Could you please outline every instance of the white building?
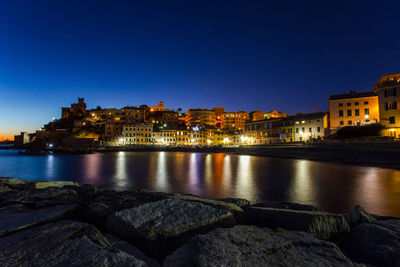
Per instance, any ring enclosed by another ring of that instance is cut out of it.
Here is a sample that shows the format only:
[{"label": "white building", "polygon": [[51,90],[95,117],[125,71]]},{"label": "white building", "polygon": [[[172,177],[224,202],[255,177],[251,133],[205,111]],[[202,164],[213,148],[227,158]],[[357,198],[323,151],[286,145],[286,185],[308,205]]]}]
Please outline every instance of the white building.
[{"label": "white building", "polygon": [[329,134],[329,127],[328,122],[329,124],[328,112],[319,112],[315,113],[297,115],[294,117],[295,137],[295,141],[307,141],[313,139],[321,139],[325,137],[325,136]]}]

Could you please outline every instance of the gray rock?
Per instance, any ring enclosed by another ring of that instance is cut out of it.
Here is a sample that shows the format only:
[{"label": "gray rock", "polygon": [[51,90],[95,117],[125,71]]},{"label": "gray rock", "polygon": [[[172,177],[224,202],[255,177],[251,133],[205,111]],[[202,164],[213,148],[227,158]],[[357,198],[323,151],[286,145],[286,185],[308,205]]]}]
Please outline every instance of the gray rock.
[{"label": "gray rock", "polygon": [[398,218],[391,218],[393,219],[388,219],[376,221],[376,224],[383,227],[391,230],[395,232],[400,235],[400,219]]},{"label": "gray rock", "polygon": [[243,217],[243,209],[233,203],[215,200],[203,198],[197,196],[191,195],[179,195],[181,194],[175,196],[178,197],[183,200],[188,201],[196,202],[209,206],[213,207],[217,209],[221,209],[229,211],[233,213],[236,219],[240,222],[242,221]]},{"label": "gray rock", "polygon": [[195,236],[169,256],[164,260],[164,266],[250,266],[248,267],[258,266],[353,266],[353,263],[343,255],[338,247],[334,244],[326,241],[318,240],[308,233],[300,232],[288,232],[282,230],[275,232],[267,228],[262,229],[254,226],[247,226],[242,225],[227,229],[218,229],[207,234]]},{"label": "gray rock", "polygon": [[88,203],[86,210],[86,219],[90,222],[94,224],[102,229],[105,228],[106,220],[109,215],[116,212],[124,209],[136,207],[144,204],[161,200],[166,198],[167,196],[162,194],[158,194],[139,192],[131,190],[129,191],[118,192],[112,191],[106,191],[102,192],[97,196],[93,199],[88,201],[89,205]]},{"label": "gray rock", "polygon": [[0,183],[3,184],[11,185],[20,184],[24,184],[25,182],[19,179],[12,178],[6,177],[0,177]]},{"label": "gray rock", "polygon": [[351,228],[353,228],[362,223],[373,223],[378,221],[371,215],[366,212],[361,206],[357,205],[353,208],[353,209],[351,213],[348,214],[347,219],[348,222]]},{"label": "gray rock", "polygon": [[59,206],[36,210],[29,209],[21,205],[12,205],[0,209],[0,237],[14,232],[33,227],[34,226],[59,219],[64,218],[74,217],[78,210],[79,210],[77,206]]},{"label": "gray rock", "polygon": [[232,226],[236,223],[234,217],[231,212],[207,206],[197,202],[185,201],[177,197],[172,197],[167,199],[142,205],[131,209],[126,209],[109,216],[107,220],[107,229],[112,233],[121,238],[126,240],[157,260],[161,260],[172,251],[195,234],[208,232],[219,227],[227,227]]},{"label": "gray rock", "polygon": [[258,207],[263,207],[281,209],[299,210],[310,211],[320,211],[318,208],[311,205],[302,204],[290,202],[276,202],[273,201],[269,202],[257,203],[251,206]]},{"label": "gray rock", "polygon": [[38,181],[40,182],[35,182],[35,188],[37,189],[41,189],[51,187],[61,187],[69,185],[79,185],[79,183],[71,181]]},{"label": "gray rock", "polygon": [[225,198],[221,199],[216,199],[219,201],[230,203],[235,205],[238,206],[243,209],[244,208],[251,205],[251,202],[246,199],[238,198]]},{"label": "gray rock", "polygon": [[160,265],[157,261],[147,256],[142,252],[135,247],[128,243],[110,234],[105,234],[106,238],[107,238],[111,245],[127,253],[144,262],[150,267],[159,267]]},{"label": "gray rock", "polygon": [[400,233],[389,228],[393,226],[385,227],[382,225],[367,223],[363,223],[354,228],[350,233],[346,235],[341,244],[343,251],[354,261],[377,266],[400,266]]},{"label": "gray rock", "polygon": [[0,238],[0,261],[3,266],[147,266],[144,262],[112,246],[104,236],[94,227],[84,223],[73,221],[63,220],[57,222],[45,224],[45,225],[13,234],[6,237]]},{"label": "gray rock", "polygon": [[314,211],[302,211],[285,209],[281,209],[257,207],[248,207],[245,211],[245,220],[246,224],[250,224],[258,226],[274,228],[283,228],[289,230],[294,230],[312,233],[315,237],[326,240],[333,239],[351,230],[343,215]]}]

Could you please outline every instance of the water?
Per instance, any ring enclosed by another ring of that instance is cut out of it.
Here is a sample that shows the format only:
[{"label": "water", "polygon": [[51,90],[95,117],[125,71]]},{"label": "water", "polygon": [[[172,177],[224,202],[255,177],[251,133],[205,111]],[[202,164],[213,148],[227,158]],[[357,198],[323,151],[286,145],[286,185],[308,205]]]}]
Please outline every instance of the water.
[{"label": "water", "polygon": [[70,180],[102,186],[118,190],[141,187],[153,191],[190,193],[212,198],[237,197],[256,202],[271,200],[276,201],[289,201],[314,205],[331,212],[348,212],[358,203],[370,212],[382,215],[400,216],[400,171],[388,169],[311,161],[273,158],[241,155],[168,152],[131,152],[99,153],[84,155],[57,155],[35,156],[18,155],[16,150],[0,150],[0,175],[28,180]]}]

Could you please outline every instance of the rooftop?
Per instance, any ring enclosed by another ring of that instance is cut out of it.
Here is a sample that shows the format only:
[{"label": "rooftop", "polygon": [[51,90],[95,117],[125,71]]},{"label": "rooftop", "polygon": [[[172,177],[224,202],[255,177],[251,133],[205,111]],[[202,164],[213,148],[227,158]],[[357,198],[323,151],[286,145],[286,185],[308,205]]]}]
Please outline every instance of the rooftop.
[{"label": "rooftop", "polygon": [[346,94],[332,95],[329,98],[329,100],[339,100],[344,99],[359,98],[368,97],[377,96],[376,92],[368,91],[366,92],[358,92],[360,93],[355,92],[351,92]]}]

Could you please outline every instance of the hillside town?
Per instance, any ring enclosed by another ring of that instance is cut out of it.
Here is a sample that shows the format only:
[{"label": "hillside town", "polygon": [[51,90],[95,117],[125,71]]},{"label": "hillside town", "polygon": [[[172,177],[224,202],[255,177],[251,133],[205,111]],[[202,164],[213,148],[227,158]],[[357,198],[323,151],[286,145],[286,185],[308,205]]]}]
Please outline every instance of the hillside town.
[{"label": "hillside town", "polygon": [[316,112],[305,114],[300,113],[293,115],[275,110],[266,112],[258,110],[250,111],[228,111],[223,107],[215,107],[211,109],[190,108],[184,113],[181,108],[175,110],[165,107],[165,102],[160,102],[155,106],[127,106],[119,109],[98,107],[94,109],[88,109],[84,98],[78,98],[78,102],[73,104],[69,107],[61,107],[61,119],[55,119],[34,133],[23,132],[15,137],[14,143],[15,147],[22,147],[33,142],[40,142],[49,146],[61,145],[66,146],[82,146],[96,144],[104,146],[135,146],[139,145],[154,146],[226,146],[259,145],[319,141],[333,135],[343,128],[354,127],[361,127],[369,125],[382,125],[381,136],[396,139],[400,137],[400,111],[397,104],[400,100],[400,73],[382,76],[371,90],[360,92],[350,91],[342,94],[332,95],[328,98],[329,111]]}]

